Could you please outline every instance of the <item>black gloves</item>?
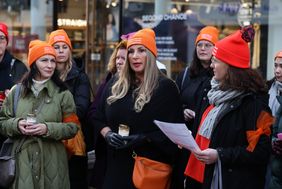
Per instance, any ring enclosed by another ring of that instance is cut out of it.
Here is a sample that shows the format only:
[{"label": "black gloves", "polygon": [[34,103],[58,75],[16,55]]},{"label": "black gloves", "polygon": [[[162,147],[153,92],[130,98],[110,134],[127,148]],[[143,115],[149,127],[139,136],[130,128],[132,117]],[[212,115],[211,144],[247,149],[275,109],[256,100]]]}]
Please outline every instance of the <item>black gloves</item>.
[{"label": "black gloves", "polygon": [[275,140],[274,142],[273,140],[272,147],[273,151],[276,155],[281,156],[282,156],[282,140]]},{"label": "black gloves", "polygon": [[122,136],[118,134],[111,131],[108,131],[105,136],[105,139],[108,144],[113,147],[118,148],[119,148],[125,145],[125,143]]},{"label": "black gloves", "polygon": [[116,148],[117,149],[123,149],[131,147],[135,147],[144,143],[148,140],[147,139],[144,134],[136,134],[128,136],[122,136],[118,134],[111,131],[108,131],[105,136],[105,139],[107,143],[111,146]]},{"label": "black gloves", "polygon": [[124,145],[118,148],[121,149],[122,149],[130,147],[135,147],[142,144],[146,142],[147,140],[146,136],[143,134],[133,134],[135,135],[125,136],[121,138],[125,141],[125,145]]}]

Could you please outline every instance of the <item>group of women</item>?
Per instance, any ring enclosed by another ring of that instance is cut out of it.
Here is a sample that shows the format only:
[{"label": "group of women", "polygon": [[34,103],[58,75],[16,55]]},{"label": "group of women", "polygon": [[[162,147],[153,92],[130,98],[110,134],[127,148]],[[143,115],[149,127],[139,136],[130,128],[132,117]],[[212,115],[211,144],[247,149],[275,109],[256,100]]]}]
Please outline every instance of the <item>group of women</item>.
[{"label": "group of women", "polygon": [[[96,167],[99,167],[93,179],[100,178],[94,183],[97,189],[109,189],[116,188],[131,189],[135,188],[132,178],[134,163],[133,154],[171,165],[173,169],[170,188],[229,188],[264,188],[266,169],[271,149],[271,127],[273,120],[268,106],[267,95],[267,87],[259,73],[250,68],[250,52],[248,44],[253,36],[253,29],[246,28],[218,41],[218,29],[208,26],[201,30],[196,40],[193,63],[179,76],[176,83],[164,75],[156,66],[157,50],[154,30],[146,28],[138,31],[117,47],[111,59],[113,65],[109,70],[109,75],[100,90],[99,99],[91,107],[87,117],[95,128]],[[14,147],[22,140],[25,140],[17,161],[18,175],[11,188],[68,188],[87,183],[76,170],[82,169],[86,159],[84,153],[67,155],[63,141],[76,136],[89,104],[89,79],[79,71],[71,60],[71,43],[64,30],[58,30],[51,33],[49,43],[39,41],[31,42],[28,63],[30,67],[29,75],[23,79],[18,106],[13,116],[15,86],[4,102],[0,115],[0,133],[14,139]],[[154,123],[154,120],[179,123],[185,121],[201,149],[190,154],[170,141]],[[129,126],[129,136],[125,137],[119,134],[120,124]],[[25,119],[28,113],[36,113],[36,124],[27,123]],[[184,174],[187,178],[184,185]]]},{"label": "group of women", "polygon": [[[70,39],[64,30],[56,30],[51,33],[48,42],[37,40],[31,41],[29,45],[28,60],[28,65],[30,69],[29,74],[24,77],[20,85],[20,94],[16,102],[15,97],[16,87],[13,87],[4,103],[0,113],[0,133],[14,140],[13,150],[19,143],[23,141],[23,145],[20,152],[17,156],[17,172],[16,177],[11,188],[88,188],[87,175],[87,159],[85,150],[85,146],[82,135],[77,136],[81,131],[81,125],[82,121],[85,117],[90,101],[90,95],[89,80],[86,74],[77,67],[73,61],[71,51],[72,48]],[[35,115],[36,123],[31,123],[27,121],[27,116],[31,114]],[[76,145],[78,149],[73,149],[71,138],[76,138]]]}]

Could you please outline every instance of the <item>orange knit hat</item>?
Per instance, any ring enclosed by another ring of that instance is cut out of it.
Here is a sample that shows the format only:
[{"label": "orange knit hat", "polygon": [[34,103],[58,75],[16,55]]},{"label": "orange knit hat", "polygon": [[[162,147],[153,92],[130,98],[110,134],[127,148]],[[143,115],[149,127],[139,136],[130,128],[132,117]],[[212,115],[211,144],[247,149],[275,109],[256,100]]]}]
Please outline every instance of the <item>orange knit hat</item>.
[{"label": "orange knit hat", "polygon": [[254,30],[252,26],[248,26],[240,30],[239,30],[232,34],[224,38],[216,43],[212,54],[218,59],[225,63],[238,68],[249,68],[250,66],[250,50],[247,42],[251,42],[254,36]]},{"label": "orange knit hat", "polygon": [[219,30],[216,28],[212,26],[207,26],[203,28],[202,28],[199,33],[195,41],[195,45],[196,44],[201,40],[206,40],[212,43],[213,44],[215,44],[218,40]]},{"label": "orange knit hat", "polygon": [[276,60],[276,58],[282,58],[282,51],[281,51],[277,52],[277,54],[275,56],[274,60]]},{"label": "orange knit hat", "polygon": [[62,29],[57,29],[59,30],[56,30],[50,33],[49,39],[48,43],[52,46],[57,42],[65,42],[70,48],[71,50],[72,48],[71,42],[66,32]]},{"label": "orange knit hat", "polygon": [[134,34],[133,35],[133,36],[128,39],[127,48],[128,48],[133,45],[142,45],[146,47],[148,49],[153,53],[156,58],[157,54],[157,50],[155,37],[155,33],[152,29],[148,28],[146,28],[138,31]]},{"label": "orange knit hat", "polygon": [[39,58],[44,55],[54,55],[52,56],[56,57],[56,54],[54,48],[46,42],[38,40],[34,40],[30,42],[29,46],[28,61],[28,65],[30,66]]}]

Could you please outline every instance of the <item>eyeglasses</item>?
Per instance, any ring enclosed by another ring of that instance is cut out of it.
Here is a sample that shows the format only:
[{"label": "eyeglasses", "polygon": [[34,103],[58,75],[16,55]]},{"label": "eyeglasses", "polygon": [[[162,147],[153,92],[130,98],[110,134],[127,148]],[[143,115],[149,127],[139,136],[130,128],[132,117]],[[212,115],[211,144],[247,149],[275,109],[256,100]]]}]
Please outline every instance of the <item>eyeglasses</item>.
[{"label": "eyeglasses", "polygon": [[204,47],[206,49],[211,49],[209,48],[213,47],[213,45],[208,43],[198,43],[196,46],[197,48],[202,49]]},{"label": "eyeglasses", "polygon": [[6,37],[4,36],[0,36],[0,42],[2,42],[6,41]]}]

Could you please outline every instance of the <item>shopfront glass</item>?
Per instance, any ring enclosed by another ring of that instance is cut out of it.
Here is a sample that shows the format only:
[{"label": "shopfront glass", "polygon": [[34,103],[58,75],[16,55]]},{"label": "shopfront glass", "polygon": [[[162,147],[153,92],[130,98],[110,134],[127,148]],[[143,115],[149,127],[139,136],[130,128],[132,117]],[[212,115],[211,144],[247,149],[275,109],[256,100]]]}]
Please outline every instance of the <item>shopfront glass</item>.
[{"label": "shopfront glass", "polygon": [[267,41],[269,5],[268,1],[256,0],[204,0],[123,0],[122,25],[122,33],[129,33],[147,27],[153,28],[156,33],[156,39],[158,50],[158,60],[165,64],[168,70],[169,76],[174,79],[181,70],[191,62],[195,47],[194,42],[197,35],[200,29],[207,25],[212,25],[216,27],[220,30],[220,38],[227,36],[244,25],[253,24],[257,34],[251,46],[252,56],[252,68],[260,68],[265,75],[266,71],[267,57],[266,53],[262,55],[260,52],[267,52]]},{"label": "shopfront glass", "polygon": [[49,0],[40,1],[38,0],[0,0],[0,21],[5,23],[8,25],[9,33],[9,41],[8,48],[11,53],[15,56],[20,59],[25,63],[26,63],[29,42],[34,39],[46,40],[46,36],[48,32],[52,30],[53,26],[53,1]]}]

